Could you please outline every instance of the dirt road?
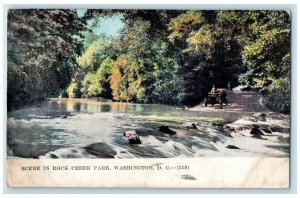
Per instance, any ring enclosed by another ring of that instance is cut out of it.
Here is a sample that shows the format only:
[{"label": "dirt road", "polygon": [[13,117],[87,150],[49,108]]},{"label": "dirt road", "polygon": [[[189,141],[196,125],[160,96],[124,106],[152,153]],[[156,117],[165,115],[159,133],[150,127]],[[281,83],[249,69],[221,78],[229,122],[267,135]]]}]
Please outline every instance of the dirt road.
[{"label": "dirt road", "polygon": [[223,104],[222,108],[219,104],[217,104],[213,106],[209,104],[206,108],[204,102],[197,106],[190,108],[188,109],[192,111],[213,112],[211,111],[220,112],[271,112],[267,108],[262,106],[260,103],[261,97],[258,93],[249,91],[244,91],[240,92],[236,91],[228,91],[227,94],[228,101],[228,105]]}]

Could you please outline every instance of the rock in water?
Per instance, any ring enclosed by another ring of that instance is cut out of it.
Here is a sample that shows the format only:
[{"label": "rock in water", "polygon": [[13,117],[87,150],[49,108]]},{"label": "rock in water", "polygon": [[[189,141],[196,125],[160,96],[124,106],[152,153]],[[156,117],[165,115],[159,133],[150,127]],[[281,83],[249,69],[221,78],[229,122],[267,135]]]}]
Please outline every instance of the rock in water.
[{"label": "rock in water", "polygon": [[141,140],[140,140],[139,136],[135,130],[127,130],[129,131],[125,131],[123,134],[123,135],[126,141],[127,139],[128,143],[133,144],[141,144]]},{"label": "rock in water", "polygon": [[284,138],[281,134],[279,137],[278,135],[278,140],[283,140]]},{"label": "rock in water", "polygon": [[176,134],[176,132],[168,127],[169,126],[160,126],[159,129],[159,131],[169,134],[173,134],[172,135]]},{"label": "rock in water", "polygon": [[258,139],[265,139],[261,137],[263,136],[261,135],[264,135],[260,129],[259,130],[259,126],[255,125],[253,125],[253,127],[250,132],[250,134],[254,135],[251,137]]},{"label": "rock in water", "polygon": [[266,121],[266,114],[264,113],[256,113],[252,115],[255,117],[256,121]]},{"label": "rock in water", "polygon": [[272,134],[272,131],[270,127],[266,127],[268,128],[262,129],[264,132]]},{"label": "rock in water", "polygon": [[114,157],[117,153],[111,146],[103,142],[98,142],[100,143],[94,143],[89,145],[85,147],[84,146],[85,151],[100,158],[114,158]]},{"label": "rock in water", "polygon": [[229,145],[225,148],[232,149],[241,149],[238,147],[233,145]]},{"label": "rock in water", "polygon": [[219,131],[224,135],[228,137],[233,137],[230,132],[230,129],[229,128],[219,127],[218,126],[218,131]]},{"label": "rock in water", "polygon": [[60,158],[56,155],[51,153],[50,156],[52,159],[57,159]]},{"label": "rock in water", "polygon": [[271,130],[275,132],[285,133],[289,133],[290,131],[290,129],[291,128],[282,126],[272,123],[270,127]]},{"label": "rock in water", "polygon": [[254,125],[252,129],[251,130],[250,134],[257,135],[264,135],[261,131],[258,126]]},{"label": "rock in water", "polygon": [[263,139],[261,135],[257,134],[255,134],[251,137],[258,139]]},{"label": "rock in water", "polygon": [[182,125],[188,129],[186,130],[193,129],[197,129],[197,125],[196,127],[197,123],[189,122],[187,122]]}]

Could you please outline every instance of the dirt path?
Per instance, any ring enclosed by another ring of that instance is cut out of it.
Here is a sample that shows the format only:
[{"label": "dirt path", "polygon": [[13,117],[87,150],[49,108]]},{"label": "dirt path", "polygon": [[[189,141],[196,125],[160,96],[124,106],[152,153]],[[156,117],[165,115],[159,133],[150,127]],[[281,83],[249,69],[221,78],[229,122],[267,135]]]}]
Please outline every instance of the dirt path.
[{"label": "dirt path", "polygon": [[204,102],[201,104],[197,106],[188,109],[192,111],[211,112],[270,112],[270,110],[260,105],[260,100],[261,96],[258,93],[249,91],[244,91],[240,92],[234,91],[228,91],[227,94],[228,102],[229,102],[227,106],[225,104],[221,109],[219,103],[214,106],[209,105],[205,108]]}]

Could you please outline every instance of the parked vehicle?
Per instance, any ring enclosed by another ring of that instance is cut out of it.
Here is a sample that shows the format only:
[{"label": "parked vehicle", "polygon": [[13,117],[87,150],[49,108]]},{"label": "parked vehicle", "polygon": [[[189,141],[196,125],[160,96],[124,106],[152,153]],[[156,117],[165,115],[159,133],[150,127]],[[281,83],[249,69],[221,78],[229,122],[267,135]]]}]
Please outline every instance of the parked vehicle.
[{"label": "parked vehicle", "polygon": [[228,91],[224,88],[218,88],[213,92],[208,92],[208,95],[205,100],[205,106],[208,106],[206,105],[211,104],[213,107],[215,104],[219,104],[221,107],[224,102],[227,106],[228,104],[227,94],[226,91]]}]

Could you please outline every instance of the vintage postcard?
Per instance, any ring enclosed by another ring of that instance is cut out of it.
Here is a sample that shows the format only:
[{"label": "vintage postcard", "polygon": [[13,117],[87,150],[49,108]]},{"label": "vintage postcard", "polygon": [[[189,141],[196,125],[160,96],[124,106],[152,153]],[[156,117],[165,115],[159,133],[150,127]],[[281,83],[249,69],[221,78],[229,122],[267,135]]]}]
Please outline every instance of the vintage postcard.
[{"label": "vintage postcard", "polygon": [[239,10],[103,9],[9,9],[7,15],[7,136],[6,181],[8,187],[104,187],[171,188],[289,188],[290,174],[290,149],[291,13],[285,10]]}]

